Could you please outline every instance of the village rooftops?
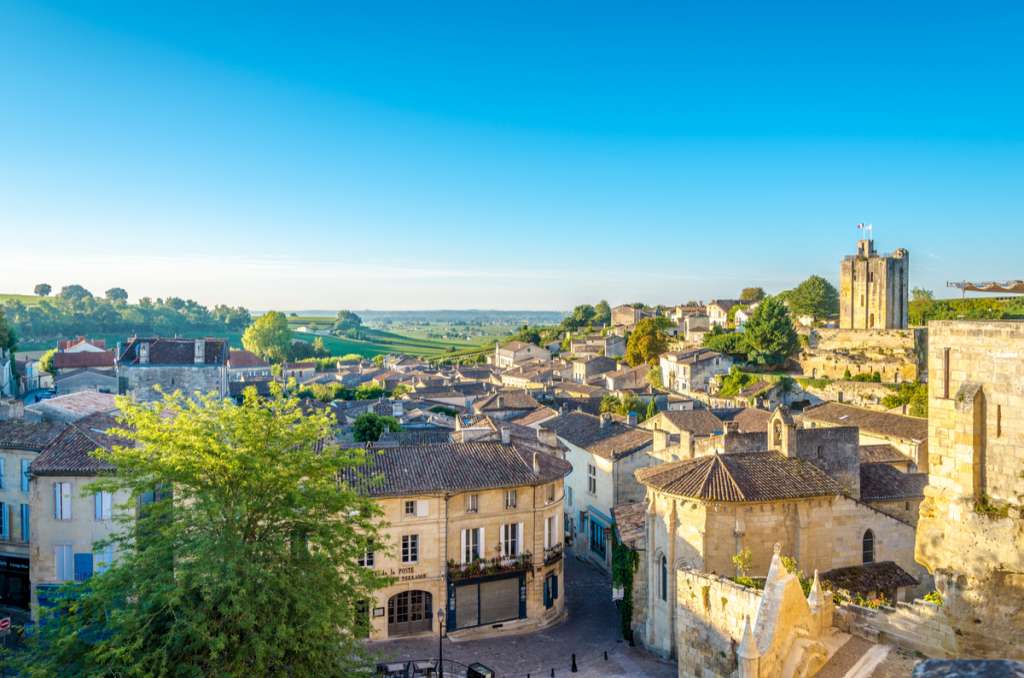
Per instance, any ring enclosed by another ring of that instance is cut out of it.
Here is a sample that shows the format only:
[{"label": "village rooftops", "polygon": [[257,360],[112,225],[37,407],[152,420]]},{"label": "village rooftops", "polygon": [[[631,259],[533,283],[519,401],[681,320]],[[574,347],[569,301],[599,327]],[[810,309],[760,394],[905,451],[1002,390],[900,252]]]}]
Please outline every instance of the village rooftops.
[{"label": "village rooftops", "polygon": [[541,424],[540,428],[552,431],[559,437],[576,446],[596,455],[609,459],[619,459],[638,451],[651,444],[654,436],[648,431],[628,426],[605,415],[603,422],[601,417],[577,411],[562,414]]},{"label": "village rooftops", "polygon": [[798,459],[785,457],[774,451],[747,453],[717,454],[635,470],[635,476],[641,484],[667,494],[710,502],[759,502],[841,495],[845,492],[836,481],[812,464]]},{"label": "village rooftops", "polygon": [[713,410],[713,414],[723,422],[733,422],[739,433],[767,432],[771,413],[765,410],[754,408],[730,408]]},{"label": "village rooftops", "polygon": [[928,482],[928,475],[924,473],[905,473],[885,463],[879,464],[860,464],[860,498],[865,501],[903,500],[920,498],[924,497],[924,489]]},{"label": "village rooftops", "polygon": [[47,421],[60,421],[69,422],[77,420],[92,414],[111,412],[116,409],[115,395],[94,391],[81,391],[40,401],[25,407],[26,418]]},{"label": "village rooftops", "polygon": [[827,402],[820,405],[805,409],[802,414],[802,420],[827,423],[833,425],[858,427],[862,432],[917,442],[922,442],[928,439],[928,419],[871,410],[835,402]]},{"label": "village rooftops", "polygon": [[506,391],[500,391],[484,398],[474,403],[474,410],[483,413],[494,411],[513,410],[530,410],[540,408],[540,403],[524,390],[510,390]]},{"label": "village rooftops", "polygon": [[229,366],[234,369],[243,368],[262,368],[270,366],[268,362],[260,358],[250,351],[244,350],[231,349],[229,356]]},{"label": "village rooftops", "polygon": [[384,449],[368,455],[366,467],[345,471],[345,480],[368,496],[379,497],[462,492],[529,485],[538,485],[560,480],[572,470],[568,462],[549,455],[537,453],[535,471],[534,455],[515,446],[492,442],[470,442],[403,446]]},{"label": "village rooftops", "polygon": [[662,357],[678,364],[693,364],[722,357],[722,354],[707,348],[697,348],[683,351],[669,352],[662,354]]},{"label": "village rooftops", "polygon": [[861,464],[867,464],[898,463],[913,464],[914,460],[892,445],[887,443],[886,444],[862,445],[859,448],[859,453]]},{"label": "village rooftops", "polygon": [[686,431],[695,436],[709,436],[723,433],[725,427],[722,421],[710,411],[703,409],[696,409],[692,410],[668,410],[658,413],[657,417],[662,418],[680,431]]},{"label": "village rooftops", "polygon": [[116,445],[126,445],[127,441],[108,435],[105,431],[117,425],[115,418],[106,414],[95,414],[80,420],[67,426],[31,463],[30,472],[37,476],[72,475],[94,475],[115,470],[113,466],[95,458],[92,453],[101,448],[109,450]]},{"label": "village rooftops", "polygon": [[[149,338],[134,337],[122,348],[117,363],[123,366],[151,365],[156,366],[199,366],[203,367],[222,366],[228,362],[229,352],[228,343],[222,339],[161,338],[157,337]],[[202,362],[196,363],[196,342],[203,342]]]},{"label": "village rooftops", "polygon": [[66,424],[58,422],[35,422],[16,419],[11,420],[0,420],[0,449],[14,449],[40,452],[55,439],[65,428]]},{"label": "village rooftops", "polygon": [[529,348],[534,345],[525,342],[519,341],[510,341],[500,346],[500,350],[505,351],[509,351],[514,352]]},{"label": "village rooftops", "polygon": [[79,352],[58,352],[53,355],[53,369],[110,368],[114,368],[114,351],[81,351]]}]

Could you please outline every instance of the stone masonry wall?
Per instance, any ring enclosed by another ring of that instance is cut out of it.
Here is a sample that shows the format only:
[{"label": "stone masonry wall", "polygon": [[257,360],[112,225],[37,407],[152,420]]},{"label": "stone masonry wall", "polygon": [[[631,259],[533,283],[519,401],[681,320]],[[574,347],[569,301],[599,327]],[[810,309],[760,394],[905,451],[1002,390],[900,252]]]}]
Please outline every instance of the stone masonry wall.
[{"label": "stone masonry wall", "polygon": [[954,633],[956,657],[1024,657],[1024,505],[1024,321],[940,321],[929,323],[929,482],[920,510],[916,549],[916,559],[935,574],[936,586],[944,595],[943,616]]},{"label": "stone masonry wall", "polygon": [[705,678],[709,676],[730,676],[737,668],[736,651],[743,634],[745,620],[749,617],[752,623],[762,598],[759,591],[741,586],[727,579],[690,570],[680,570],[676,572],[677,592],[677,637],[678,675],[682,678]]},{"label": "stone masonry wall", "polygon": [[140,402],[150,402],[159,400],[160,396],[154,388],[159,385],[167,394],[179,389],[186,394],[191,395],[196,392],[205,393],[214,392],[222,396],[227,394],[227,380],[226,369],[222,367],[169,366],[151,365],[149,366],[123,366],[119,368],[119,376],[125,378],[127,392]]}]

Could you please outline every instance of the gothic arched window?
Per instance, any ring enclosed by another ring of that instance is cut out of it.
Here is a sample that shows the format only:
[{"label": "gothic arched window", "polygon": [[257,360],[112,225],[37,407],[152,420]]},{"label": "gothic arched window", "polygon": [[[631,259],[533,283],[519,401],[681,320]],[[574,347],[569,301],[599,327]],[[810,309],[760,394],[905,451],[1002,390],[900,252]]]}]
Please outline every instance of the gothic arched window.
[{"label": "gothic arched window", "polygon": [[862,560],[864,564],[873,563],[875,559],[874,540],[873,530],[867,529],[863,536],[862,545]]},{"label": "gothic arched window", "polygon": [[660,596],[663,601],[667,601],[668,593],[668,578],[667,559],[663,554],[660,561]]}]

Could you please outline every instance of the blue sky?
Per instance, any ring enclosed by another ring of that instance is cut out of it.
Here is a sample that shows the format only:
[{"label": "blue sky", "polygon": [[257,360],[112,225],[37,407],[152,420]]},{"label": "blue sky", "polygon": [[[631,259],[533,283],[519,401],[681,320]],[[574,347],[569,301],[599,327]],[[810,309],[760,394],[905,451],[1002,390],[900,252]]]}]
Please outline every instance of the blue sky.
[{"label": "blue sky", "polygon": [[853,251],[857,222],[872,222],[879,249],[910,248],[912,284],[941,290],[948,279],[1024,276],[1024,4],[1005,3],[503,3],[380,3],[270,4],[16,3],[0,2],[0,243],[12,248],[0,292],[27,292],[35,282],[126,288],[132,297],[178,295],[257,308],[565,308],[599,299],[668,303],[735,294],[746,284],[780,290],[815,272],[835,280],[841,255]]}]

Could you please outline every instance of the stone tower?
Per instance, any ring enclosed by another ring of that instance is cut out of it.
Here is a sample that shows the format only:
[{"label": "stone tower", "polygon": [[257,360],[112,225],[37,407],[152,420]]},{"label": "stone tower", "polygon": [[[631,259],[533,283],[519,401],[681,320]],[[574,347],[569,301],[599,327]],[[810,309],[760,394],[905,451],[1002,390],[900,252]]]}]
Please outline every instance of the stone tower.
[{"label": "stone tower", "polygon": [[840,329],[904,329],[908,328],[909,272],[909,252],[905,249],[898,249],[889,255],[880,255],[875,251],[873,240],[858,240],[857,254],[844,257],[840,272]]}]

